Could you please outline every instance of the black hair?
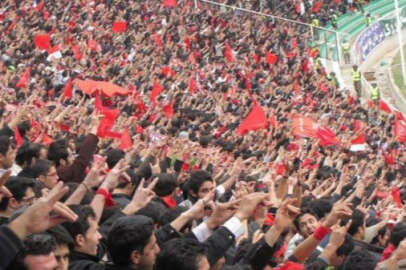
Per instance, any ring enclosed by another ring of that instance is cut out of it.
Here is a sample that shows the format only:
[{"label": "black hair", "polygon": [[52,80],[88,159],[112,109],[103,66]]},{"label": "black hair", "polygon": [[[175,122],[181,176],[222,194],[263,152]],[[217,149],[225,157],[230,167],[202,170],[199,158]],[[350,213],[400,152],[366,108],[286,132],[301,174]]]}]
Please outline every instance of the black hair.
[{"label": "black hair", "polygon": [[0,154],[4,156],[6,155],[9,150],[10,146],[11,146],[11,142],[9,138],[10,137],[4,136],[0,136]]},{"label": "black hair", "polygon": [[109,168],[111,169],[125,156],[125,152],[123,150],[117,149],[110,149],[106,154],[107,157],[106,162]]},{"label": "black hair", "polygon": [[139,210],[138,210],[136,214],[138,215],[142,215],[146,216],[150,218],[155,222],[153,223],[158,225],[162,215],[163,215],[166,213],[167,209],[163,204],[153,201],[151,201],[145,206]]},{"label": "black hair", "polygon": [[192,191],[197,194],[202,184],[207,181],[213,181],[213,180],[210,174],[206,171],[202,170],[197,170],[199,171],[192,172],[189,181],[188,179],[187,188]]},{"label": "black hair", "polygon": [[67,148],[67,145],[65,140],[59,140],[50,144],[48,152],[48,159],[55,163],[56,166],[58,167],[60,164],[60,159],[67,160],[67,159],[69,155]]},{"label": "black hair", "polygon": [[365,214],[360,211],[361,210],[355,209],[354,209],[351,217],[343,218],[341,222],[341,225],[346,224],[351,218],[352,222],[352,223],[349,229],[348,228],[348,233],[352,236],[353,236],[358,232],[359,228],[363,226],[364,224],[364,222]]},{"label": "black hair", "polygon": [[169,241],[165,243],[162,247],[161,251],[158,256],[156,262],[155,270],[198,270],[198,260],[204,256],[206,256],[207,252],[205,245],[194,239],[190,238],[177,238]]},{"label": "black hair", "polygon": [[343,270],[374,270],[377,264],[377,262],[373,255],[366,250],[364,249],[358,249],[360,250],[355,250],[349,254],[346,258],[343,265]]},{"label": "black hair", "polygon": [[331,211],[333,205],[330,199],[324,198],[319,198],[321,199],[314,200],[312,201],[311,206],[313,212],[317,215],[318,219],[320,219],[322,218]]},{"label": "black hair", "polygon": [[[184,212],[187,210],[187,207],[181,206],[177,206],[173,208],[172,208],[162,215],[159,221],[160,226],[163,226],[169,224],[177,218]],[[181,231],[188,225],[190,224],[186,224],[181,230]]]},{"label": "black hair", "polygon": [[154,188],[154,192],[155,192],[157,196],[167,196],[174,192],[177,186],[178,186],[176,176],[172,174],[164,173],[157,175],[156,176],[159,180]]},{"label": "black hair", "polygon": [[42,175],[42,176],[46,176],[48,173],[51,167],[55,165],[50,161],[48,160],[38,160],[30,169],[31,177],[36,178],[37,178]]},{"label": "black hair", "polygon": [[336,254],[338,256],[347,256],[353,251],[354,247],[354,243],[351,236],[348,234],[346,234],[343,244],[337,249]]},{"label": "black hair", "polygon": [[141,215],[136,215],[134,216],[128,216],[119,218],[113,225],[108,235],[107,244],[111,258],[115,265],[123,266],[127,266],[131,264],[131,255],[133,251],[137,251],[142,255],[146,245],[148,244],[154,232],[154,225],[152,219]]},{"label": "black hair", "polygon": [[75,213],[78,217],[77,221],[70,223],[72,222],[66,222],[62,224],[69,233],[74,240],[78,234],[80,234],[85,235],[90,226],[88,219],[89,218],[96,218],[95,212],[93,210],[90,206],[86,205],[70,205],[71,210]]},{"label": "black hair", "polygon": [[[11,176],[5,185],[9,190],[12,194],[14,199],[18,202],[20,202],[23,198],[28,188],[34,188],[35,180],[30,178],[15,176]],[[10,198],[5,197],[4,196],[0,202],[0,211],[4,211],[7,209],[9,201]]]},{"label": "black hair", "polygon": [[139,179],[145,178],[143,179],[147,180],[150,179],[152,175],[152,171],[151,166],[147,163],[145,162],[141,164],[136,171],[136,174]]},{"label": "black hair", "polygon": [[31,125],[30,120],[29,122],[28,120],[23,122],[17,125],[19,126],[17,127],[19,132],[22,138],[23,137],[24,137],[29,130],[31,129]]},{"label": "black hair", "polygon": [[300,220],[304,215],[309,214],[315,217],[316,218],[318,217],[316,213],[310,208],[306,208],[308,207],[301,209],[301,211],[295,218],[293,222],[294,226],[295,226],[296,230],[300,232]]},{"label": "black hair", "polygon": [[52,235],[43,233],[39,234],[33,234],[28,236],[23,242],[22,247],[17,255],[13,261],[7,269],[12,270],[29,270],[29,268],[24,264],[24,260],[26,256],[33,255],[48,255],[56,249],[56,242]]},{"label": "black hair", "polygon": [[66,228],[59,224],[47,230],[47,233],[53,236],[57,245],[59,246],[62,245],[66,245],[70,248],[68,249],[73,249],[74,247],[74,240],[66,229]]},{"label": "black hair", "polygon": [[140,180],[138,176],[136,174],[133,169],[129,168],[124,172],[130,177],[130,182],[126,181],[128,180],[123,181],[119,181],[117,188],[123,188],[130,184],[134,185],[135,190],[138,186],[140,182]]},{"label": "black hair", "polygon": [[399,244],[402,240],[406,238],[406,222],[402,222],[395,224],[395,225],[392,230],[392,232],[390,238],[390,242],[397,248]]},{"label": "black hair", "polygon": [[31,166],[32,161],[34,158],[37,159],[39,158],[40,149],[41,149],[40,145],[26,142],[18,148],[15,160],[18,165],[22,167],[25,165],[26,166]]}]

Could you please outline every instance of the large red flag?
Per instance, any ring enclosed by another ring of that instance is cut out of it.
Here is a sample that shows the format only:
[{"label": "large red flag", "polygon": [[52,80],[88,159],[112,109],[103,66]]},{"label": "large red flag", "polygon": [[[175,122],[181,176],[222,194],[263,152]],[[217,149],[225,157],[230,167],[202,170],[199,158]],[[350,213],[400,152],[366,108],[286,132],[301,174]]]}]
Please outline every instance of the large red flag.
[{"label": "large red flag", "polygon": [[228,43],[226,41],[225,43],[225,50],[224,55],[227,60],[229,63],[233,63],[233,56],[232,51]]},{"label": "large red flag", "polygon": [[341,143],[340,142],[333,131],[326,127],[319,127],[317,131],[317,137],[320,139],[319,143],[322,146],[336,145]]},{"label": "large red flag", "polygon": [[153,86],[153,88],[151,92],[150,99],[152,103],[156,104],[156,99],[163,90],[164,90],[163,86],[161,86],[157,80],[155,80]]},{"label": "large red flag", "polygon": [[237,133],[240,135],[244,135],[247,132],[252,130],[254,131],[259,129],[266,128],[268,124],[268,120],[264,111],[257,103],[254,99],[254,104],[252,108],[250,113],[248,115],[241,123],[237,129]]},{"label": "large red flag", "polygon": [[51,48],[50,39],[51,41],[50,36],[49,34],[36,34],[34,38],[34,42],[37,48],[43,50],[48,50]]},{"label": "large red flag", "polygon": [[118,33],[119,33],[127,31],[128,27],[128,23],[125,21],[117,21],[113,23],[113,27],[112,28],[113,32]]},{"label": "large red flag", "polygon": [[121,136],[121,140],[120,147],[121,150],[125,150],[131,148],[133,144],[132,141],[128,128],[126,128],[123,132]]},{"label": "large red flag", "polygon": [[318,1],[313,5],[312,12],[314,13],[318,13],[322,6],[322,1],[318,0],[320,1]]},{"label": "large red flag", "polygon": [[102,112],[103,110],[103,105],[99,95],[99,93],[96,93],[95,99],[94,106],[96,112]]},{"label": "large red flag", "polygon": [[71,80],[70,78],[65,86],[64,91],[64,96],[69,99],[72,99],[73,94],[72,87],[73,89],[73,84]]},{"label": "large red flag", "polygon": [[40,12],[44,5],[44,1],[42,1],[36,6],[36,10],[39,12]]},{"label": "large red flag", "polygon": [[189,92],[192,94],[194,94],[197,88],[196,83],[196,82],[193,76],[192,76],[189,81]]},{"label": "large red flag", "polygon": [[25,72],[23,76],[21,77],[16,86],[18,88],[24,88],[28,86],[30,78],[31,69],[32,68],[28,67]]},{"label": "large red flag", "polygon": [[406,125],[404,120],[402,119],[404,118],[402,114],[398,112],[396,114],[395,121],[394,132],[396,137],[399,142],[406,142]]},{"label": "large red flag", "polygon": [[361,134],[352,140],[351,139],[351,144],[354,145],[362,144],[366,143],[365,134],[363,133]]},{"label": "large red flag", "polygon": [[292,117],[292,131],[293,135],[301,137],[305,137],[316,138],[317,136],[318,125],[313,119],[299,115],[295,115],[293,116]]},{"label": "large red flag", "polygon": [[387,113],[391,113],[392,111],[388,105],[389,104],[386,104],[381,98],[378,103],[378,105],[379,109]]},{"label": "large red flag", "polygon": [[163,0],[163,5],[166,7],[171,7],[173,8],[177,6],[177,1],[175,0]]}]

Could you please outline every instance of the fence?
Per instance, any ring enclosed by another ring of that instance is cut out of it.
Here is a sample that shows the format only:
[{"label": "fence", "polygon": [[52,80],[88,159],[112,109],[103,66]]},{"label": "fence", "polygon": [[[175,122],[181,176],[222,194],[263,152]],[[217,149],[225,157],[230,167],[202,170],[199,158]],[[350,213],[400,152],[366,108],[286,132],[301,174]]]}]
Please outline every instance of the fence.
[{"label": "fence", "polygon": [[[309,40],[308,38],[305,45],[318,48],[320,53],[320,57],[324,59],[342,63],[341,56],[340,33],[323,27],[315,27],[310,24],[305,23],[281,17],[263,13],[263,12],[251,10],[243,7],[232,6],[222,3],[209,0],[194,0],[195,8],[203,7],[211,9],[216,8],[224,12],[231,10],[234,16],[242,16],[250,14],[252,16],[259,16],[270,19],[278,24],[280,23],[284,25],[291,25],[295,27],[296,32],[300,34],[300,37],[309,36]],[[243,3],[250,3],[247,0]]]}]

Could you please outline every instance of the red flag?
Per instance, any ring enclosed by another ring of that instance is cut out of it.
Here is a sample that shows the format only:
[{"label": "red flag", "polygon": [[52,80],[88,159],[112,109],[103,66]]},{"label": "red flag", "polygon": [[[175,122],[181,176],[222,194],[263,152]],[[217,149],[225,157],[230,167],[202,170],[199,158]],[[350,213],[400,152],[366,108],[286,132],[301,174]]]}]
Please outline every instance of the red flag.
[{"label": "red flag", "polygon": [[72,99],[73,94],[72,87],[73,89],[73,84],[71,80],[70,78],[65,86],[64,91],[64,96],[69,99]]},{"label": "red flag", "polygon": [[117,21],[113,23],[113,27],[112,28],[113,32],[118,33],[119,33],[127,31],[128,27],[128,23],[125,21]]},{"label": "red flag", "polygon": [[46,145],[50,145],[53,141],[52,138],[47,135],[48,134],[44,132],[42,138],[42,143]]},{"label": "red flag", "polygon": [[189,92],[192,94],[194,94],[196,90],[197,86],[196,87],[196,82],[193,76],[192,76],[189,81]]},{"label": "red flag", "polygon": [[392,193],[393,200],[396,204],[398,208],[402,208],[402,204],[399,188],[395,187],[393,187],[391,195]]},{"label": "red flag", "polygon": [[160,35],[160,34],[157,33],[157,34],[152,35],[152,39],[156,42],[157,46],[162,47],[163,45],[162,39]]},{"label": "red flag", "polygon": [[226,41],[225,43],[225,50],[224,55],[227,60],[229,63],[233,63],[233,56],[232,51],[228,43]]},{"label": "red flag", "polygon": [[266,58],[266,62],[270,65],[272,65],[276,63],[278,59],[277,55],[274,54],[270,52],[267,52],[265,58]]},{"label": "red flag", "polygon": [[378,103],[378,105],[379,109],[387,113],[391,113],[392,111],[388,105],[381,99],[380,99]]},{"label": "red flag", "polygon": [[384,152],[383,154],[385,161],[389,166],[393,166],[395,163],[394,157],[392,153],[388,152],[390,153],[385,154]]},{"label": "red flag", "polygon": [[173,102],[170,102],[164,106],[163,107],[162,109],[164,113],[167,118],[171,118],[174,115]]},{"label": "red flag", "polygon": [[340,142],[333,131],[326,127],[319,127],[317,131],[317,136],[320,140],[319,143],[321,146],[325,146],[334,145],[340,144]]},{"label": "red flag", "polygon": [[50,35],[48,34],[36,34],[34,38],[34,42],[37,48],[43,50],[48,50],[51,48],[50,41]]},{"label": "red flag", "polygon": [[24,88],[28,86],[30,78],[31,69],[32,68],[28,67],[25,72],[23,76],[21,77],[16,86],[18,88]]},{"label": "red flag", "polygon": [[354,103],[354,98],[352,96],[348,95],[347,98],[348,103],[351,105],[355,104]]},{"label": "red flag", "polygon": [[95,111],[102,112],[103,110],[103,106],[102,102],[98,93],[96,93],[94,107],[95,107]]},{"label": "red flag", "polygon": [[394,132],[396,137],[399,142],[406,142],[406,126],[404,119],[403,115],[397,111],[395,119],[395,123]]},{"label": "red flag", "polygon": [[278,268],[275,269],[277,270],[303,270],[306,268],[303,265],[289,261],[287,262],[283,265]]},{"label": "red flag", "polygon": [[141,126],[137,125],[136,128],[136,133],[141,134],[139,133],[143,133],[144,130]]},{"label": "red flag", "polygon": [[313,120],[307,117],[306,117],[299,115],[296,115],[292,116],[292,132],[295,136],[304,137],[316,138],[317,136],[318,124]]},{"label": "red flag", "polygon": [[367,104],[369,108],[374,108],[375,105],[373,100],[369,100],[368,99]]},{"label": "red flag", "polygon": [[15,130],[15,139],[17,144],[17,148],[21,147],[22,144],[23,146],[23,140],[19,131],[18,127],[16,127]]},{"label": "red flag", "polygon": [[125,150],[131,148],[133,144],[132,141],[128,128],[126,128],[122,134],[121,139],[120,148],[121,150]]},{"label": "red flag", "polygon": [[164,7],[168,7],[175,8],[177,5],[177,1],[175,0],[163,0],[163,3]]},{"label": "red flag", "polygon": [[351,139],[351,144],[353,145],[362,144],[366,143],[365,134],[363,134],[365,133],[361,134],[357,137],[352,140]]},{"label": "red flag", "polygon": [[163,86],[162,87],[156,79],[154,82],[153,88],[151,92],[150,99],[152,103],[156,104],[156,99],[159,95],[164,89]]},{"label": "red flag", "polygon": [[291,47],[292,49],[297,48],[297,42],[296,37],[292,37],[291,40]]},{"label": "red flag", "polygon": [[39,12],[40,12],[44,5],[44,3],[42,0],[41,3],[40,3],[36,6],[36,10]]},{"label": "red flag", "polygon": [[268,121],[265,113],[263,109],[259,106],[255,100],[254,99],[254,104],[251,110],[251,111],[246,118],[242,121],[237,130],[238,135],[243,135],[247,132],[251,130],[253,130],[253,131],[267,127]]},{"label": "red flag", "polygon": [[312,11],[314,13],[318,13],[322,6],[322,2],[321,1],[317,1],[313,6]]},{"label": "red flag", "polygon": [[276,128],[278,123],[277,124],[276,116],[274,115],[272,115],[269,120],[270,122],[270,124],[272,128]]}]

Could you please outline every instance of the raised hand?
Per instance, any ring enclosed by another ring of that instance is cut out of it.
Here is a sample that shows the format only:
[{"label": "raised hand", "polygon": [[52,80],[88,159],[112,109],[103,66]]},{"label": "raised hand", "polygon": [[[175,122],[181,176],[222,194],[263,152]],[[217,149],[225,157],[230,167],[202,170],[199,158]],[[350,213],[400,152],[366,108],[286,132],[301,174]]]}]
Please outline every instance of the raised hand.
[{"label": "raised hand", "polygon": [[16,219],[9,224],[10,229],[14,231],[19,238],[23,239],[30,234],[42,232],[58,224],[65,222],[75,222],[77,218],[77,215],[65,205],[58,202],[69,189],[64,186],[62,182],[59,182],[46,196],[42,197],[29,207]]},{"label": "raised hand", "polygon": [[236,200],[225,203],[216,203],[213,208],[213,212],[207,221],[207,224],[208,228],[212,229],[212,230],[220,226],[236,213],[236,212],[241,201],[242,200]]},{"label": "raised hand", "polygon": [[13,196],[12,194],[4,185],[7,181],[10,175],[11,175],[11,171],[9,170],[5,172],[4,172],[2,176],[0,178],[0,202],[2,198],[5,197],[9,198]]},{"label": "raised hand", "polygon": [[352,223],[352,220],[349,220],[346,225],[340,226],[339,223],[340,225],[340,221],[334,226],[332,228],[332,232],[330,237],[329,244],[330,244],[338,248],[344,243],[345,239],[345,237]]},{"label": "raised hand", "polygon": [[127,170],[129,166],[127,164],[124,159],[121,159],[113,168],[107,175],[104,182],[102,183],[101,188],[103,188],[109,191],[112,191],[118,184],[119,178],[121,174],[125,172],[125,170]]},{"label": "raised hand", "polygon": [[282,231],[289,227],[293,222],[294,218],[300,213],[300,209],[292,205],[294,204],[296,200],[294,199],[286,199],[281,205],[276,214],[274,227],[279,231]]},{"label": "raised hand", "polygon": [[331,211],[328,215],[324,223],[324,226],[328,227],[332,227],[333,225],[337,223],[340,218],[352,215],[351,204],[347,202],[340,200],[335,203]]},{"label": "raised hand", "polygon": [[123,213],[127,214],[125,215],[130,215],[135,213],[139,210],[147,205],[155,196],[155,194],[153,190],[159,179],[155,178],[147,187],[144,187],[145,181],[144,177],[140,183],[130,203],[123,209]]}]

